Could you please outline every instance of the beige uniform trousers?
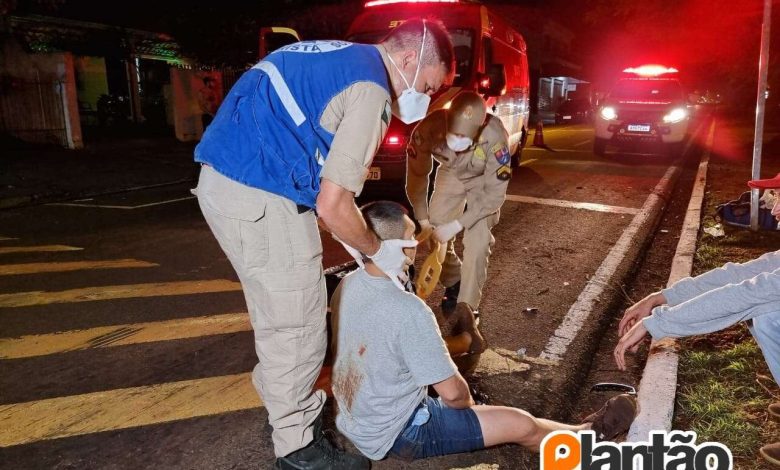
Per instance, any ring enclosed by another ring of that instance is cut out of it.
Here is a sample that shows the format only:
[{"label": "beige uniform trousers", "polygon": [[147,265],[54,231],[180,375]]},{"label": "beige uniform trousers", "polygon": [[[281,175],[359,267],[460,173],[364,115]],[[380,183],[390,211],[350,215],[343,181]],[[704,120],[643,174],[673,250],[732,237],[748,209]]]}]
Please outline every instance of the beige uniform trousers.
[{"label": "beige uniform trousers", "polygon": [[[459,258],[454,249],[454,238],[449,243],[446,257],[442,267],[440,282],[444,287],[449,287],[460,281],[461,283],[458,301],[467,303],[476,310],[481,302],[483,288],[487,275],[487,269],[491,250],[495,242],[491,229],[499,222],[499,211],[479,220],[471,227],[465,228],[463,234],[463,260]],[[434,190],[429,205],[430,222],[436,226],[458,219],[464,212],[469,196],[463,184],[453,172],[441,167],[437,171]]]},{"label": "beige uniform trousers", "polygon": [[320,413],[326,399],[323,390],[312,390],[321,369],[326,349],[326,290],[322,267],[322,247],[314,211],[299,214],[295,203],[285,198],[237,183],[223,176],[208,166],[203,165],[197,191],[198,200],[204,217],[240,279],[254,332],[255,348],[259,361],[252,373],[252,379],[268,413],[276,456],[285,456],[307,445],[313,439],[312,424]]}]

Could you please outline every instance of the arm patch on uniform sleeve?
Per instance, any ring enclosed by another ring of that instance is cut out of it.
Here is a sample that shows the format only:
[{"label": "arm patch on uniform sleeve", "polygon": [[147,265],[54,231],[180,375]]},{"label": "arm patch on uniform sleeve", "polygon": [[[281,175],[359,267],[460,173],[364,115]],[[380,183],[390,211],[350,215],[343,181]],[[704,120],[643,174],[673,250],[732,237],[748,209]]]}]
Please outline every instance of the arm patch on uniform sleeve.
[{"label": "arm patch on uniform sleeve", "polygon": [[498,180],[504,181],[508,180],[511,178],[512,172],[511,167],[505,165],[500,167],[499,168],[496,172],[496,176]]},{"label": "arm patch on uniform sleeve", "polygon": [[505,146],[501,146],[498,150],[494,151],[494,155],[499,164],[504,165],[508,165],[511,159],[508,148]]}]

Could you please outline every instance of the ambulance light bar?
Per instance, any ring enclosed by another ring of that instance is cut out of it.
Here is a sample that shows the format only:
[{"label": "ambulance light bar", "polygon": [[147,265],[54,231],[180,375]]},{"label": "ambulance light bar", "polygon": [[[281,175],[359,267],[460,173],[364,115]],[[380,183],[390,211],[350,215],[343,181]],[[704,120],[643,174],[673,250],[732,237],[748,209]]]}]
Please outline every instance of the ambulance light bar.
[{"label": "ambulance light bar", "polygon": [[420,3],[458,3],[460,0],[372,0],[365,3],[363,7],[369,7],[393,4],[409,3],[413,4]]},{"label": "ambulance light bar", "polygon": [[644,77],[656,77],[665,74],[673,73],[677,73],[679,71],[675,68],[662,66],[663,65],[644,65],[635,68],[633,67],[624,69],[623,72],[628,73],[635,74]]}]

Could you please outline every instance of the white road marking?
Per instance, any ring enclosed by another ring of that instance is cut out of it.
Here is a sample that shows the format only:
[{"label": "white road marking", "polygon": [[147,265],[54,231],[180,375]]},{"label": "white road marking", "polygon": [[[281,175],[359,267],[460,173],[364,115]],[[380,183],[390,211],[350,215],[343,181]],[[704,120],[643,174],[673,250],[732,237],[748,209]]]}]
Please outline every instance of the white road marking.
[{"label": "white road marking", "polygon": [[533,159],[529,159],[524,161],[519,164],[520,167],[525,166],[527,166],[538,160],[534,158]]},{"label": "white road marking", "polygon": [[[681,169],[678,165],[674,165],[669,167],[665,174],[648,197],[643,206],[623,233],[567,313],[562,322],[550,338],[544,350],[540,355],[541,358],[557,361],[562,360],[568,348],[589,316],[594,307],[609,284],[610,280],[628,253],[640,228],[646,224],[652,213],[652,208],[657,204],[662,204],[661,195],[669,181],[673,180]],[[688,153],[694,141],[693,135],[688,141],[683,151],[682,156]]]},{"label": "white road marking", "polygon": [[547,199],[516,195],[506,194],[506,200],[523,203],[545,205],[568,208],[587,210],[608,213],[636,215],[641,209],[593,203],[581,202],[552,199]]},{"label": "white road marking", "polygon": [[540,358],[558,361],[562,360],[570,344],[576,337],[579,331],[590,315],[594,307],[608,286],[610,280],[633,245],[634,239],[639,231],[647,222],[652,213],[651,208],[656,204],[664,188],[681,168],[677,166],[671,166],[656,187],[648,197],[640,210],[612,248],[598,269],[569,310],[560,325],[549,339]]},{"label": "white road marking", "polygon": [[197,197],[195,196],[189,196],[187,197],[179,198],[134,206],[110,205],[90,204],[68,203],[52,203],[47,205],[56,206],[75,207],[98,208],[110,209],[131,210],[157,206],[194,199]]},{"label": "white road marking", "polygon": [[3,241],[10,241],[17,240],[17,238],[7,237],[1,237],[0,235],[0,242]]},{"label": "white road marking", "polygon": [[579,143],[572,145],[575,147],[584,146],[582,145],[590,144],[592,141],[590,138]]},{"label": "white road marking", "polygon": [[553,153],[572,153],[592,155],[592,152],[584,150],[564,149],[552,148],[548,149],[539,147],[527,147],[522,151],[541,151]]}]

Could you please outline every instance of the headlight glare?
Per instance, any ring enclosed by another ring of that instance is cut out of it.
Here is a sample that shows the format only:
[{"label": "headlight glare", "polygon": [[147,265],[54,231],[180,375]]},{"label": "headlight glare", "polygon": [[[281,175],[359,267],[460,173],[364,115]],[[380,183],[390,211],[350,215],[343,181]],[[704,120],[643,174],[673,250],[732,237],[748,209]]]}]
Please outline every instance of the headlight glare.
[{"label": "headlight glare", "polygon": [[679,122],[683,120],[687,117],[687,111],[683,108],[675,108],[663,117],[664,123],[670,124]]},{"label": "headlight glare", "polygon": [[608,120],[612,120],[617,119],[617,114],[615,108],[610,106],[605,106],[607,107],[603,107],[600,111],[600,115],[603,119]]}]

